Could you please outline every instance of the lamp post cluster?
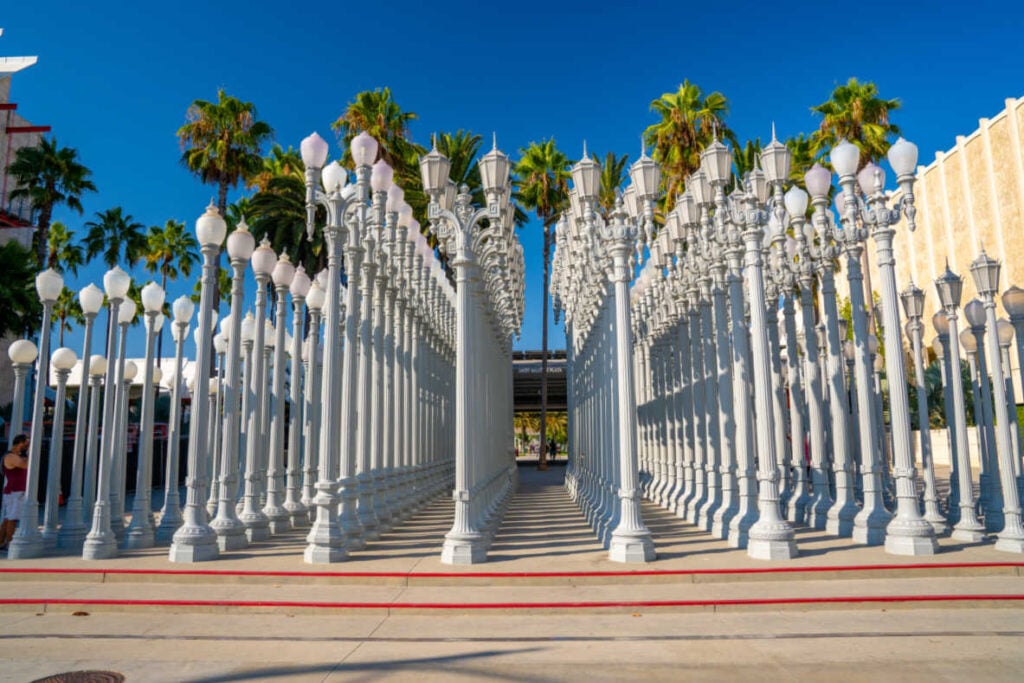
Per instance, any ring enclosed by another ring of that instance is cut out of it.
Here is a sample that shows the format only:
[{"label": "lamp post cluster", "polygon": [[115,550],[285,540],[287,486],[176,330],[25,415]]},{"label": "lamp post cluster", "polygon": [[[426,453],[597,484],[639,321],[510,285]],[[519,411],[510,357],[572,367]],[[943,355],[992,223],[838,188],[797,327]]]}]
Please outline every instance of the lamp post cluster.
[{"label": "lamp post cluster", "polygon": [[[773,138],[750,173],[733,178],[731,150],[716,139],[702,154],[700,165],[655,233],[656,167],[644,154],[631,170],[632,182],[606,217],[596,214],[597,165],[586,156],[574,167],[570,206],[559,227],[552,289],[566,319],[570,396],[570,461],[566,482],[600,537],[614,546],[614,528],[634,527],[632,461],[639,461],[642,495],[756,558],[779,559],[796,556],[795,523],[906,555],[933,554],[948,522],[938,495],[929,436],[922,335],[923,291],[913,286],[897,292],[892,245],[896,224],[903,219],[914,229],[913,173],[917,148],[901,139],[888,154],[903,196],[895,206],[884,192],[884,171],[873,163],[858,171],[859,150],[845,141],[830,151],[839,178],[834,213],[831,209],[832,173],[817,164],[804,177],[807,191],[789,184],[791,153]],[[983,254],[971,266],[981,300],[974,308],[978,335],[971,339],[988,361],[976,368],[982,404],[996,407],[992,416],[981,410],[982,496],[989,531],[1000,531],[996,548],[1020,551],[1020,445],[1014,430],[1012,390],[1006,371],[1013,326],[1024,327],[1024,290],[1010,289],[1002,301],[1016,321],[996,327],[994,296],[998,288],[999,264]],[[955,484],[947,515],[957,537],[977,541],[984,535],[972,496],[960,374],[946,363]],[[876,251],[881,290],[879,314],[886,355],[868,329],[860,259],[870,237]],[[946,357],[957,358],[958,279],[947,273],[937,283],[944,310],[939,331]],[[840,263],[851,285],[852,323],[840,319],[834,279]],[[918,392],[920,443],[913,445],[908,390]],[[901,336],[905,330],[915,366],[909,386]],[[921,454],[924,484],[919,486],[914,451]],[[633,263],[619,236],[638,254]],[[901,299],[908,326],[901,328]],[[636,551],[631,559],[651,559]]]},{"label": "lamp post cluster", "polygon": [[423,185],[430,199],[429,218],[443,251],[449,256],[455,273],[454,312],[454,384],[455,518],[442,547],[442,562],[453,564],[483,563],[509,496],[515,489],[517,470],[514,453],[512,370],[512,336],[520,329],[524,307],[524,252],[514,233],[514,206],[511,202],[510,161],[499,149],[495,147],[478,161],[487,206],[473,207],[467,185],[457,187],[449,177],[450,161],[435,148],[419,160]]},{"label": "lamp post cluster", "polygon": [[[399,187],[393,184],[393,171],[384,161],[376,161],[378,143],[364,132],[350,143],[357,182],[349,186],[347,172],[336,162],[327,163],[328,144],[314,133],[301,143],[306,170],[308,231],[313,236],[317,207],[326,209],[325,239],[329,265],[324,277],[322,315],[316,315],[311,329],[324,326],[322,368],[315,374],[318,384],[294,395],[303,395],[313,417],[305,428],[307,444],[315,444],[317,481],[313,486],[311,461],[306,459],[306,477],[299,492],[300,461],[289,462],[286,510],[293,510],[309,499],[316,512],[305,553],[307,563],[338,562],[407,517],[448,485],[453,467],[455,382],[454,294]],[[319,339],[309,336],[309,367],[317,362]],[[341,287],[342,255],[348,287]],[[291,440],[298,439],[298,421]]]},{"label": "lamp post cluster", "polygon": [[611,560],[622,562],[646,562],[655,559],[654,543],[642,519],[637,465],[636,396],[634,384],[633,345],[629,283],[633,279],[634,253],[640,251],[654,229],[653,210],[660,180],[659,168],[645,153],[631,168],[632,186],[605,217],[596,211],[601,169],[584,149],[583,159],[572,168],[571,212],[562,218],[556,232],[556,252],[553,264],[552,290],[557,309],[565,309],[569,392],[570,456],[565,483],[609,552]]}]

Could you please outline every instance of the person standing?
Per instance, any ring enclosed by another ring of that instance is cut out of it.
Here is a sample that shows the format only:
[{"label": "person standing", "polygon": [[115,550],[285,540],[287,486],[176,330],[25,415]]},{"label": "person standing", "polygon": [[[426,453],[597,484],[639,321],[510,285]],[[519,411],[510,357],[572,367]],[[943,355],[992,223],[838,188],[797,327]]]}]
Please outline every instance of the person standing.
[{"label": "person standing", "polygon": [[6,549],[16,530],[25,498],[28,458],[29,441],[26,435],[20,433],[12,441],[11,450],[3,458],[2,466],[5,482],[3,490],[2,515],[2,523],[0,523],[0,550]]}]

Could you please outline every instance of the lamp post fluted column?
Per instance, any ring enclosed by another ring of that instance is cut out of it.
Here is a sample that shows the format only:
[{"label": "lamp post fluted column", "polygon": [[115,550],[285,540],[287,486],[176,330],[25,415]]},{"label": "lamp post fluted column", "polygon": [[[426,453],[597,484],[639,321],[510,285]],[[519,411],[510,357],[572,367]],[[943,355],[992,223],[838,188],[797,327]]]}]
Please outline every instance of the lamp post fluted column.
[{"label": "lamp post fluted column", "polygon": [[262,510],[268,521],[271,534],[280,534],[290,529],[290,518],[284,506],[284,487],[285,412],[286,336],[287,296],[295,270],[287,254],[282,252],[271,274],[276,294],[276,313],[273,368],[270,411],[270,425],[268,447],[266,504]]},{"label": "lamp post fluted column", "polygon": [[36,383],[34,395],[25,495],[21,517],[16,531],[9,544],[8,559],[36,558],[43,554],[45,547],[44,540],[38,529],[39,510],[37,495],[44,423],[44,396],[49,379],[51,314],[57,299],[63,288],[63,279],[55,270],[49,269],[36,275],[36,290],[42,305],[42,320],[38,355],[36,361]]},{"label": "lamp post fluted column", "polygon": [[618,524],[612,531],[609,546],[609,560],[621,562],[648,562],[655,560],[655,549],[650,532],[644,524],[640,507],[636,457],[637,453],[635,425],[636,408],[632,358],[632,340],[629,305],[629,258],[634,246],[637,229],[623,221],[621,205],[610,223],[602,228],[602,238],[613,264],[614,326],[614,343],[618,380],[618,442],[616,446],[620,477],[618,495],[620,509]]},{"label": "lamp post fluted column", "polygon": [[82,365],[76,411],[75,443],[72,464],[71,488],[62,524],[58,536],[58,545],[79,552],[87,531],[84,517],[83,500],[83,476],[87,444],[89,440],[87,433],[88,410],[90,399],[88,388],[89,368],[91,360],[94,325],[98,312],[102,306],[103,292],[92,283],[79,292],[79,300],[85,319],[85,326],[81,360]]},{"label": "lamp post fluted column", "polygon": [[921,318],[923,312],[924,292],[912,283],[901,293],[901,299],[908,319],[906,331],[911,343],[911,350],[914,364],[921,460],[924,472],[925,486],[924,496],[925,518],[932,526],[937,535],[948,533],[946,521],[939,510],[933,461],[930,433],[929,410],[924,367],[922,334],[924,328]]},{"label": "lamp post fluted column", "polygon": [[184,346],[194,308],[193,302],[186,295],[175,300],[172,309],[174,319],[172,333],[175,343],[175,362],[172,383],[168,435],[168,451],[165,478],[165,495],[159,523],[155,532],[155,542],[162,545],[171,541],[174,533],[182,522],[181,505],[178,482],[181,433],[181,389],[184,383],[183,372],[183,360]]},{"label": "lamp post fluted column", "polygon": [[113,425],[117,379],[123,370],[124,360],[124,348],[118,354],[118,337],[116,333],[116,322],[119,316],[119,310],[130,286],[130,277],[120,267],[116,266],[104,275],[104,288],[108,301],[108,322],[106,375],[103,384],[104,388],[101,436],[95,498],[91,528],[83,545],[82,558],[86,560],[108,559],[117,556],[116,539],[111,528],[110,510],[111,464],[115,435]]},{"label": "lamp post fluted column", "polygon": [[132,519],[127,529],[124,544],[126,548],[151,548],[155,543],[155,537],[151,505],[152,475],[153,414],[155,401],[154,390],[154,357],[155,337],[163,323],[161,311],[166,293],[157,285],[149,282],[143,289],[145,311],[146,351],[143,373],[141,428],[139,432],[140,452],[137,465],[135,494],[132,510]]},{"label": "lamp post fluted column", "polygon": [[222,551],[244,548],[248,546],[245,526],[237,515],[239,437],[243,415],[240,404],[244,385],[241,370],[241,348],[243,340],[243,326],[244,270],[254,251],[255,245],[254,239],[243,219],[228,238],[227,249],[233,273],[230,306],[230,325],[228,330],[224,381],[221,391],[224,406],[221,473],[217,501],[216,516],[210,524],[217,536],[218,547]]},{"label": "lamp post fluted column", "polygon": [[206,449],[209,425],[209,398],[210,358],[214,302],[213,297],[217,275],[217,257],[226,232],[226,224],[212,203],[197,222],[196,229],[203,257],[198,333],[199,341],[197,347],[192,419],[195,425],[188,452],[188,481],[183,523],[173,535],[168,558],[173,562],[196,562],[216,559],[219,555],[217,537],[208,522],[205,500],[201,499],[205,483],[208,453]]},{"label": "lamp post fluted column", "polygon": [[290,364],[289,395],[290,406],[288,436],[288,449],[286,497],[284,508],[288,512],[291,528],[306,528],[309,523],[308,508],[302,500],[302,461],[303,441],[302,436],[305,408],[303,398],[303,390],[304,382],[310,382],[311,373],[303,374],[302,350],[303,342],[303,316],[305,300],[311,286],[311,282],[303,266],[298,265],[290,285],[293,308],[292,331],[290,355]]},{"label": "lamp post fluted column", "polygon": [[54,368],[57,382],[48,461],[48,476],[46,498],[46,505],[44,509],[44,527],[42,533],[44,546],[49,549],[56,548],[58,535],[58,499],[61,480],[61,464],[63,460],[65,402],[67,382],[71,370],[78,360],[71,349],[62,346],[54,352],[51,362]]},{"label": "lamp post fluted column", "polygon": [[983,251],[970,266],[976,285],[983,300],[988,331],[985,350],[979,349],[979,356],[987,352],[993,375],[992,390],[995,406],[995,432],[998,461],[998,474],[1002,491],[1004,524],[1002,530],[998,532],[995,548],[1002,551],[1019,553],[1024,552],[1024,526],[1021,519],[1021,508],[1014,463],[1017,454],[1013,452],[1006,394],[997,327],[994,296],[997,290],[1001,264],[990,257]]},{"label": "lamp post fluted column", "polygon": [[947,265],[946,270],[935,282],[948,326],[948,335],[946,339],[946,356],[951,360],[947,371],[953,407],[953,434],[956,446],[955,451],[959,501],[959,515],[952,532],[952,538],[968,542],[978,542],[985,539],[984,527],[978,519],[975,508],[969,448],[967,439],[964,394],[960,364],[960,347],[957,310],[960,304],[962,289],[962,279],[951,271]]},{"label": "lamp post fluted column", "polygon": [[[901,206],[890,212],[881,189],[881,169],[871,170],[875,187],[861,187],[869,194],[867,200],[868,211],[863,212],[876,246],[877,262],[881,283],[883,330],[886,347],[889,351],[885,357],[886,374],[889,386],[889,407],[897,496],[897,511],[886,528],[885,548],[888,553],[904,555],[933,555],[938,548],[933,527],[921,515],[918,509],[915,471],[911,439],[909,401],[906,389],[906,370],[903,358],[899,308],[892,243],[895,232],[893,225],[901,213],[912,207],[912,196],[905,191]],[[852,195],[852,181],[845,186]],[[880,432],[885,426],[879,424]]]}]

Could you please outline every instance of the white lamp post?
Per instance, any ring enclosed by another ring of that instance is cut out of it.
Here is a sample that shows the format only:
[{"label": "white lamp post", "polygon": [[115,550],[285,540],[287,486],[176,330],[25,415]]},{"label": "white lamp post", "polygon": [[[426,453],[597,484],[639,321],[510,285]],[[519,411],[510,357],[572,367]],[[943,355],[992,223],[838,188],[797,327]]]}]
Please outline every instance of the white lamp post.
[{"label": "white lamp post", "polygon": [[[1021,507],[1014,466],[1014,460],[1018,455],[1011,450],[1010,424],[1000,351],[994,297],[998,289],[1001,264],[983,251],[970,266],[979,293],[983,299],[988,331],[986,349],[995,379],[992,385],[995,405],[996,439],[999,478],[1002,490],[1004,526],[997,536],[995,549],[1010,552],[1024,553],[1024,526],[1021,519]],[[983,355],[980,348],[979,356]]]},{"label": "white lamp post", "polygon": [[[303,307],[312,283],[305,271],[304,267],[300,265],[296,269],[290,284],[293,309],[293,329],[290,346],[290,405],[288,439],[288,457],[286,499],[284,505],[290,520],[290,526],[297,528],[307,527],[309,523],[308,510],[301,498],[301,485],[303,405],[303,384],[301,351],[303,343]],[[305,377],[308,383],[311,373],[307,373]]]},{"label": "white lamp post", "polygon": [[181,431],[181,413],[182,401],[181,390],[184,385],[183,371],[183,349],[195,306],[189,297],[181,296],[172,304],[172,313],[174,320],[172,327],[172,336],[175,343],[175,361],[174,370],[171,380],[172,384],[168,434],[168,451],[165,478],[165,495],[159,523],[155,533],[155,541],[162,545],[170,542],[174,533],[182,522],[180,497],[178,484]]},{"label": "white lamp post", "polygon": [[[111,489],[110,500],[111,528],[118,542],[123,541],[125,530],[124,520],[125,510],[127,455],[127,440],[131,381],[137,372],[137,367],[132,362],[127,362],[115,381],[116,388],[114,424],[114,440],[111,461]],[[137,306],[131,299],[127,299],[119,309],[118,324],[122,359],[126,359],[127,338],[128,330],[135,317]]]},{"label": "white lamp post", "polygon": [[304,449],[303,495],[302,502],[307,508],[308,522],[312,522],[316,508],[314,503],[320,441],[319,436],[320,432],[319,417],[321,408],[319,391],[321,374],[319,366],[320,354],[320,330],[321,312],[325,298],[324,291],[317,282],[313,282],[306,297],[306,304],[309,311],[309,326],[306,341],[307,346],[306,361],[307,366],[304,385],[304,414],[306,427]]},{"label": "white lamp post", "polygon": [[953,409],[952,422],[955,426],[955,433],[959,504],[959,518],[953,529],[952,538],[969,542],[977,542],[985,539],[984,527],[976,517],[970,461],[966,429],[966,416],[960,364],[960,346],[957,309],[960,305],[962,290],[962,279],[950,271],[948,264],[945,271],[935,282],[945,316],[945,324],[948,330],[946,356],[950,363],[947,372],[951,390]]},{"label": "white lamp post", "polygon": [[208,394],[205,390],[209,383],[210,361],[210,340],[212,336],[213,294],[216,285],[218,252],[226,234],[226,223],[212,203],[196,223],[196,234],[202,250],[203,260],[199,314],[199,335],[203,342],[197,346],[193,406],[192,417],[195,427],[189,444],[188,463],[188,484],[183,523],[174,534],[168,558],[174,562],[195,562],[216,559],[219,554],[216,533],[209,527],[204,501],[200,498],[205,482],[208,454],[206,450],[208,423]]},{"label": "white lamp post", "polygon": [[[90,390],[88,423],[86,435],[87,445],[85,454],[82,511],[82,521],[87,530],[91,523],[93,508],[95,501],[97,475],[98,427],[102,408],[100,392],[107,366],[106,359],[100,355],[94,355],[90,357],[88,369]],[[77,550],[84,542],[84,535],[82,541],[74,545]]]},{"label": "white lamp post", "polygon": [[64,426],[67,381],[71,371],[78,360],[73,350],[63,347],[56,350],[51,359],[56,374],[57,388],[55,397],[48,467],[47,487],[44,514],[44,526],[42,535],[45,547],[51,549],[56,547],[58,539],[58,525],[59,499],[61,483],[61,465],[63,460]]},{"label": "white lamp post", "polygon": [[36,275],[36,290],[43,307],[34,399],[25,495],[21,518],[16,532],[9,545],[8,559],[24,559],[38,557],[44,552],[44,540],[38,529],[39,514],[37,497],[44,417],[44,396],[49,374],[48,366],[51,319],[53,307],[63,288],[63,279],[55,270],[49,269]]},{"label": "white lamp post", "polygon": [[907,334],[910,339],[915,371],[921,460],[925,478],[925,518],[933,527],[937,535],[948,533],[948,527],[945,519],[939,510],[931,445],[929,411],[926,388],[922,338],[923,326],[921,320],[924,308],[924,292],[912,283],[900,294],[908,322],[906,328]]},{"label": "white lamp post", "polygon": [[8,443],[16,436],[23,433],[26,380],[28,372],[38,355],[38,351],[34,343],[28,340],[22,339],[13,342],[7,351],[14,370],[14,380],[11,421],[8,430]]},{"label": "white lamp post", "polygon": [[249,542],[261,541],[269,537],[269,521],[260,506],[260,483],[262,479],[260,464],[260,455],[262,447],[263,415],[263,406],[266,390],[264,352],[266,341],[265,313],[266,309],[266,286],[278,258],[265,237],[249,258],[257,282],[255,307],[256,313],[253,323],[253,346],[250,396],[252,403],[249,409],[246,443],[245,484],[243,499],[243,510],[239,518],[246,528],[246,535]]},{"label": "white lamp post", "polygon": [[136,476],[135,494],[132,511],[132,519],[126,532],[125,547],[133,549],[154,547],[155,539],[151,501],[152,479],[154,390],[154,361],[155,339],[162,328],[162,310],[166,295],[163,289],[153,281],[142,288],[141,295],[145,316],[146,347],[143,372],[141,428],[139,432],[140,445]]},{"label": "white lamp post", "polygon": [[240,405],[244,385],[241,374],[241,345],[247,341],[250,349],[253,323],[250,317],[242,318],[244,291],[244,271],[255,250],[255,242],[243,218],[227,240],[227,250],[233,272],[226,359],[225,377],[222,392],[224,408],[223,424],[222,457],[216,516],[210,524],[216,534],[219,549],[223,551],[248,547],[244,524],[238,518],[236,511],[236,498],[238,491],[238,466],[241,420],[245,415]]},{"label": "white lamp post", "polygon": [[[980,484],[979,507],[983,514],[986,531],[997,532],[1004,527],[1003,510],[1001,499],[1002,492],[998,485],[997,443],[995,426],[992,413],[992,390],[986,353],[986,313],[984,305],[979,299],[973,299],[963,306],[964,316],[969,326],[961,336],[961,343],[965,348],[971,370],[975,408],[975,419],[979,442]],[[970,336],[970,340],[965,342],[965,336]]]},{"label": "white lamp post", "polygon": [[271,419],[268,444],[267,493],[266,504],[263,511],[269,521],[271,534],[280,534],[290,529],[289,513],[284,507],[284,470],[283,461],[285,420],[284,416],[285,404],[285,372],[287,293],[296,270],[287,254],[282,252],[271,274],[277,296],[271,405]]},{"label": "white lamp post", "polygon": [[63,523],[58,534],[58,545],[76,551],[80,550],[87,531],[83,514],[83,471],[86,453],[88,408],[90,404],[90,397],[87,389],[95,318],[102,307],[104,295],[101,289],[90,283],[79,292],[79,301],[85,320],[85,325],[82,355],[82,369],[77,400],[75,442],[72,465],[71,490],[68,498]]}]

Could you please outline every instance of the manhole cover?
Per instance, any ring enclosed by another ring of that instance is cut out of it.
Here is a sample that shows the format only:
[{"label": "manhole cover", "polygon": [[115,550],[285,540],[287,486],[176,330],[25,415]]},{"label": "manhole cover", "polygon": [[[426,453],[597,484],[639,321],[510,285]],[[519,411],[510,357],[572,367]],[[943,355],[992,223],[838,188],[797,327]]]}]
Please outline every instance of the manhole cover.
[{"label": "manhole cover", "polygon": [[61,673],[38,679],[31,683],[122,683],[126,680],[124,674],[112,671],[89,670],[85,671],[77,671]]}]

